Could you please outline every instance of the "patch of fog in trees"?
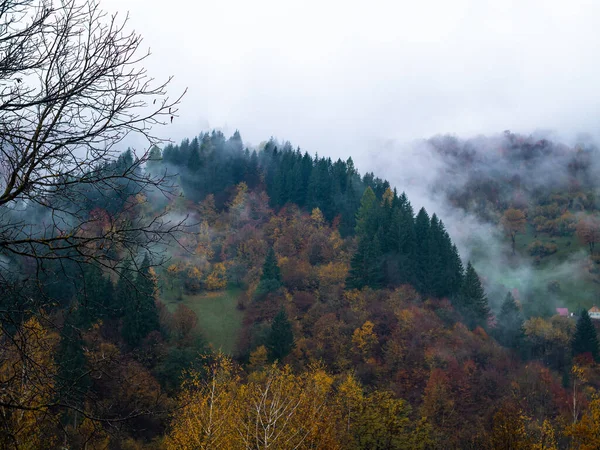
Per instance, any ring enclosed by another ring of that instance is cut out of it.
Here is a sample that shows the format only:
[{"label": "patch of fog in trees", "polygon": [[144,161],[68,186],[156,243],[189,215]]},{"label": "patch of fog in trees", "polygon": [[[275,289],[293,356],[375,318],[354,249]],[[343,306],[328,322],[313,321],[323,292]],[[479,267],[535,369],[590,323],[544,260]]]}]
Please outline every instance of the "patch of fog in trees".
[{"label": "patch of fog in trees", "polygon": [[568,189],[574,178],[582,185],[594,186],[600,171],[600,160],[596,146],[590,138],[586,137],[571,145],[556,143],[534,135],[527,138],[506,132],[492,137],[480,137],[464,140],[451,136],[442,136],[403,144],[395,141],[374,142],[366,153],[357,158],[357,165],[363,170],[373,171],[379,176],[386,179],[401,192],[405,192],[415,206],[423,205],[427,211],[437,213],[459,250],[464,263],[470,259],[483,279],[492,309],[498,311],[508,289],[514,293],[525,309],[533,313],[552,313],[555,307],[563,306],[560,294],[549,289],[551,283],[560,280],[580,281],[583,275],[582,262],[588,257],[585,251],[574,252],[564,261],[541,269],[535,266],[532,259],[512,254],[510,240],[505,237],[500,221],[500,214],[483,201],[477,202],[477,195],[460,198],[462,193],[472,194],[488,181],[501,186],[504,182],[520,187],[521,196],[517,199],[497,199],[509,206],[516,200],[522,208],[526,206],[530,195],[542,191],[553,192]]}]

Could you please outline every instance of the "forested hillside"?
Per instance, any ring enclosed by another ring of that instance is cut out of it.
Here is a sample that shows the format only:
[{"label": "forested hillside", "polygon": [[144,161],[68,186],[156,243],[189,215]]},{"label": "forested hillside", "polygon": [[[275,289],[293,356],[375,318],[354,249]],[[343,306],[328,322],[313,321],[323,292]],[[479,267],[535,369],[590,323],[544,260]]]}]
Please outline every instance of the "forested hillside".
[{"label": "forested hillside", "polygon": [[[513,7],[503,19],[499,7],[492,22],[470,7],[438,14],[444,24],[436,23],[429,10],[443,11],[443,4],[428,8],[414,21],[408,7],[399,16],[390,9],[187,2],[183,11],[174,5],[142,4],[148,18],[160,11],[160,25],[135,23],[157,33],[160,67],[175,70],[180,62],[196,99],[180,110],[187,88],[168,75],[161,82],[144,65],[151,60],[145,41],[130,27],[128,14],[104,12],[96,0],[0,0],[0,449],[600,449],[600,309],[596,306],[600,284],[599,152],[590,138],[567,145],[539,135],[503,134],[466,139],[442,135],[396,148],[393,141],[370,144],[373,134],[396,135],[397,127],[424,136],[442,127],[464,131],[485,116],[506,121],[511,104],[542,98],[540,75],[533,71],[535,83],[510,90],[503,82],[528,71],[526,53],[514,52],[504,35],[500,51],[489,51],[481,41],[488,32],[516,22]],[[294,129],[292,136],[310,146],[311,154],[272,138],[257,146],[247,145],[237,130],[231,137],[210,130],[176,143],[170,139],[197,132],[190,123],[208,123],[208,118],[240,124],[249,118],[253,135]],[[532,42],[537,34],[551,42],[551,33],[534,32],[543,8],[536,8],[535,21],[520,13]],[[563,93],[571,113],[575,98],[594,98],[581,90]],[[464,68],[470,58],[487,67],[473,78]],[[435,33],[443,31],[443,58],[434,58]],[[318,98],[328,97],[344,110],[319,106]],[[592,40],[564,46],[573,56]],[[533,91],[513,100],[496,101],[510,92]],[[459,51],[450,51],[454,29],[460,30]],[[478,106],[480,96],[493,100],[494,111]],[[401,104],[410,106],[410,117],[393,114]],[[303,90],[311,81],[331,80],[309,92]],[[484,26],[471,36],[462,33],[476,22]],[[347,155],[336,160],[328,155],[347,148]],[[359,171],[350,155],[368,164]],[[544,80],[564,70],[546,70]],[[307,12],[301,27],[292,22]],[[517,65],[502,52],[518,55]],[[394,71],[394,58],[404,58]]]},{"label": "forested hillside", "polygon": [[[127,183],[109,196],[84,191],[87,223],[79,232],[84,237],[102,236],[88,248],[103,264],[79,265],[77,261],[47,262],[41,276],[48,280],[33,295],[43,298],[43,315],[28,313],[26,308],[13,309],[13,330],[5,334],[0,372],[6,398],[20,398],[21,405],[35,405],[19,415],[2,406],[3,446],[35,449],[43,442],[90,448],[412,448],[432,449],[461,448],[597,448],[600,404],[595,394],[600,384],[596,327],[586,312],[573,317],[533,314],[506,288],[501,307],[491,308],[476,264],[462,260],[440,217],[411,203],[401,188],[370,174],[360,175],[350,158],[345,162],[309,155],[272,139],[257,149],[245,149],[239,132],[228,138],[215,130],[179,144],[153,148],[144,170],[150,175],[173,177],[173,190],[139,190],[139,183]],[[127,258],[127,242],[104,237],[117,220],[146,222],[158,217],[184,224],[169,242],[157,242]],[[18,356],[23,345],[35,349],[26,380],[17,376],[25,367]],[[130,151],[101,169],[109,173],[134,162]],[[17,254],[11,258],[23,274],[35,274],[35,268]],[[108,262],[125,254],[123,270],[116,274]],[[4,304],[24,305],[21,295],[4,296]],[[497,209],[523,207],[509,199]],[[157,266],[159,256],[170,258]]]},{"label": "forested hillside", "polygon": [[583,137],[574,145],[567,145],[539,136],[524,136],[508,132],[500,135],[467,139],[445,136],[430,139],[426,142],[437,167],[435,180],[429,188],[454,210],[461,211],[478,224],[484,238],[483,242],[462,240],[486,280],[486,286],[496,305],[507,289],[513,290],[529,313],[548,316],[554,313],[557,307],[566,307],[573,311],[583,308],[588,309],[597,302],[599,291],[597,243],[599,218],[598,199],[598,150],[591,139]]}]

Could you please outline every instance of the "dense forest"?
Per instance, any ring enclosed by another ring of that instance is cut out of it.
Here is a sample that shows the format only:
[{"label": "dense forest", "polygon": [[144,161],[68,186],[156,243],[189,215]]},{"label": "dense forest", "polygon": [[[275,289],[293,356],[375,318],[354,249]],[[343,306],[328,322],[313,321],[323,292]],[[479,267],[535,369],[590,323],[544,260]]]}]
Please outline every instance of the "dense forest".
[{"label": "dense forest", "polygon": [[[438,136],[418,143],[415,152],[375,155],[384,158],[383,170],[360,173],[351,157],[334,160],[323,154],[314,156],[273,138],[255,147],[246,145],[237,131],[229,138],[219,131],[208,131],[175,144],[154,130],[180,119],[179,106],[186,90],[169,98],[170,77],[160,82],[145,70],[141,35],[128,30],[128,17],[104,13],[95,1],[0,0],[0,449],[490,449],[600,449],[600,350],[598,338],[600,311],[595,305],[600,279],[600,205],[598,201],[598,150],[589,140],[570,147],[547,138],[510,133],[464,140],[453,136]],[[137,151],[126,147],[131,138],[142,142]]]},{"label": "dense forest", "polygon": [[[1,406],[3,446],[19,448],[59,447],[78,448],[423,448],[523,449],[598,448],[600,403],[595,394],[600,386],[596,324],[584,309],[572,317],[555,314],[535,315],[508,288],[499,306],[491,308],[476,263],[462,261],[441,217],[411,204],[406,195],[372,173],[360,175],[352,162],[309,155],[272,139],[255,149],[245,148],[238,132],[228,138],[216,130],[177,144],[153,148],[146,166],[137,170],[173,178],[173,191],[141,191],[138,183],[125,183],[110,196],[84,190],[86,222],[80,233],[98,237],[117,220],[185,217],[186,227],[176,232],[171,243],[160,242],[126,259],[119,276],[103,264],[80,265],[73,260],[68,271],[49,260],[40,276],[50,278],[31,292],[45,299],[42,317],[15,307],[13,334],[5,334],[0,369],[5,396],[18,396],[23,405],[48,405],[15,413]],[[491,204],[509,231],[520,232],[533,218],[517,214],[525,208],[512,197]],[[119,240],[102,239],[90,250],[102,256],[127,252]],[[129,150],[99,169],[110,174],[132,163],[134,157]],[[15,254],[10,260],[24,274],[34,274],[37,268]],[[31,366],[25,367],[16,355],[22,346],[33,348]],[[482,189],[453,193],[458,208],[469,192],[479,196]],[[22,297],[5,296],[2,303],[18,305]],[[168,254],[167,262],[157,266],[154,256]],[[45,326],[44,316],[61,325],[56,329]],[[27,368],[26,379],[17,375]],[[533,208],[544,208],[536,199]]]}]

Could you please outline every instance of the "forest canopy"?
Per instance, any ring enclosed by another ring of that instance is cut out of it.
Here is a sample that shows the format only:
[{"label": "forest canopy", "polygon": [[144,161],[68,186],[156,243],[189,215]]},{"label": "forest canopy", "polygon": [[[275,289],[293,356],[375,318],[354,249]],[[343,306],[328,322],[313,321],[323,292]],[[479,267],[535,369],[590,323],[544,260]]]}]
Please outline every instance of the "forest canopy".
[{"label": "forest canopy", "polygon": [[[585,449],[600,448],[599,309],[591,305],[599,281],[600,213],[597,204],[596,149],[510,133],[468,140],[442,135],[426,141],[430,154],[442,160],[443,175],[430,189],[444,193],[442,209],[428,211],[397,186],[371,172],[360,174],[351,157],[336,159],[308,153],[272,138],[256,147],[246,146],[239,132],[204,131],[177,144],[157,138],[156,128],[177,119],[180,97],[168,98],[169,79],[157,83],[145,72],[141,38],[124,19],[104,13],[95,1],[0,0],[0,429],[0,448],[174,449],[221,448],[242,449]],[[497,231],[501,251],[494,251],[491,240],[462,254],[449,224],[455,211]],[[532,273],[530,286],[516,286],[515,277],[503,277],[502,270],[517,271]],[[130,134],[143,138],[145,145],[138,152],[124,145]],[[549,184],[539,175],[546,170],[557,176]]]}]

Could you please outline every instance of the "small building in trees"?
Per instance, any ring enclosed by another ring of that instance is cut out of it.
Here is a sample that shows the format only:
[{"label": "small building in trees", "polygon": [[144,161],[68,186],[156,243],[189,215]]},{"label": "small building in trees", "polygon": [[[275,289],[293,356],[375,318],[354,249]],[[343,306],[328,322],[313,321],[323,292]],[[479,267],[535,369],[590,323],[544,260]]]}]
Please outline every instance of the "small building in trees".
[{"label": "small building in trees", "polygon": [[600,320],[600,308],[598,308],[595,304],[588,312],[591,319]]},{"label": "small building in trees", "polygon": [[570,315],[568,309],[569,308],[564,308],[558,307],[557,309],[556,307],[556,312],[559,316],[564,317],[570,317]]}]

